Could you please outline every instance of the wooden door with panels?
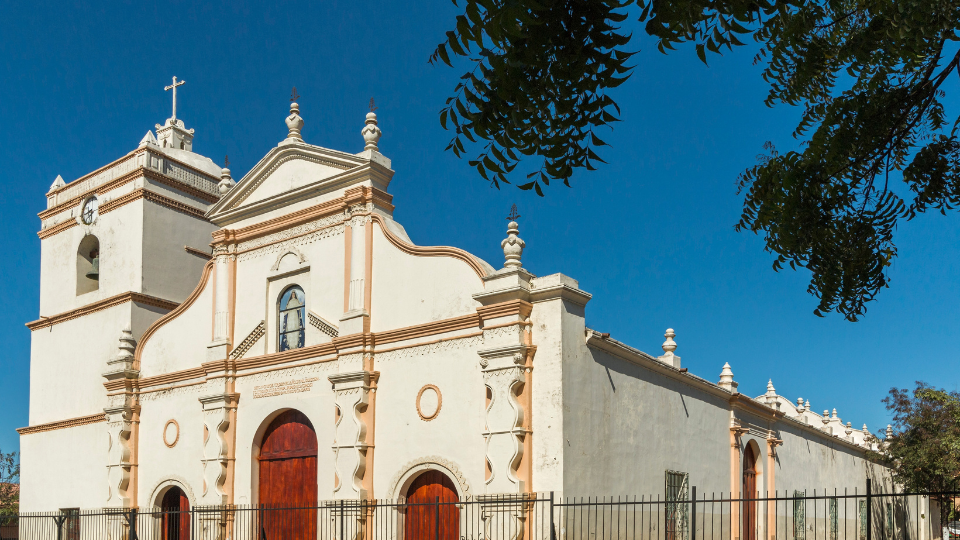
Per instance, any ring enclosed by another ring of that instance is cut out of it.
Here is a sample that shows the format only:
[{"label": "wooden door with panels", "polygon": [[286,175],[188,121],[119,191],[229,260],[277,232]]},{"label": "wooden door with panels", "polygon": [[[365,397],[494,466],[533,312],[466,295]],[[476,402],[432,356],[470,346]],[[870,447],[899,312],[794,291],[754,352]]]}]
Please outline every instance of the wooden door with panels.
[{"label": "wooden door with panels", "polygon": [[317,528],[317,464],[318,446],[317,437],[312,424],[302,412],[295,410],[287,410],[272,421],[265,432],[258,457],[259,465],[259,495],[261,540],[315,540]]},{"label": "wooden door with panels", "polygon": [[[405,509],[404,540],[456,540],[459,536],[460,511],[457,504],[459,500],[456,488],[451,479],[441,472],[434,470],[428,470],[416,477],[408,489]],[[439,522],[439,535],[436,529]]]}]

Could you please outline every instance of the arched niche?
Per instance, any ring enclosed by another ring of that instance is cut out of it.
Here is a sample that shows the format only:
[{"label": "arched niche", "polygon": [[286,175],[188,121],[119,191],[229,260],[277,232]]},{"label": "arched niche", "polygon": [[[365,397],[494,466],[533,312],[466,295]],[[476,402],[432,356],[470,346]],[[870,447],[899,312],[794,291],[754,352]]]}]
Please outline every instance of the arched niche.
[{"label": "arched niche", "polygon": [[76,268],[76,294],[80,295],[100,289],[99,288],[100,276],[99,272],[100,248],[100,244],[98,238],[93,235],[87,235],[81,241],[77,249]]}]

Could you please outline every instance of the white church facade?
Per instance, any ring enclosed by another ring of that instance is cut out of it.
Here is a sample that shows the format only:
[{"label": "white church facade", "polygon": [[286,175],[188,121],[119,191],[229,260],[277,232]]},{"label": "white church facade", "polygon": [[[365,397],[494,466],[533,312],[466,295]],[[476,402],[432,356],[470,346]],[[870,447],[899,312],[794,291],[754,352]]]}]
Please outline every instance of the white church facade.
[{"label": "white church facade", "polygon": [[771,385],[756,398],[741,393],[727,364],[715,383],[682,369],[671,329],[659,355],[648,355],[586,325],[591,295],[565,274],[534,276],[522,267],[523,242],[516,222],[510,222],[497,268],[458,248],[417,246],[393,217],[392,162],[380,152],[376,114],[367,114],[360,153],[332,150],[305,143],[297,104],[286,119],[287,136],[236,183],[228,170],[193,151],[193,134],[175,114],[124,157],[69,183],[57,176],[41,214],[40,318],[28,324],[32,335],[29,426],[20,429],[22,457],[21,510],[154,507],[175,495],[190,505],[308,504],[337,499],[401,499],[432,483],[462,499],[549,492],[576,496],[662,494],[672,475],[704,492],[732,493],[863,487],[867,477],[888,483],[887,474],[866,455],[880,441],[833,414],[813,412],[808,401],[784,399]]}]

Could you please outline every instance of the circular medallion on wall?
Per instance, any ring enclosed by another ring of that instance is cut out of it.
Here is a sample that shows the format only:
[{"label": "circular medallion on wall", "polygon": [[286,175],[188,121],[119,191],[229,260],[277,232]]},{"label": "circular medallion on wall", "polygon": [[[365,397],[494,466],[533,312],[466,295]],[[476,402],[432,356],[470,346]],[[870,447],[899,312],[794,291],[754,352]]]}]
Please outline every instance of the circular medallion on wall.
[{"label": "circular medallion on wall", "polygon": [[442,396],[437,386],[429,384],[421,388],[417,396],[416,403],[417,411],[421,419],[425,421],[430,421],[437,417],[440,411],[442,404]]},{"label": "circular medallion on wall", "polygon": [[162,435],[163,436],[163,440],[166,446],[171,448],[175,446],[179,439],[179,426],[176,420],[172,419],[165,424]]}]

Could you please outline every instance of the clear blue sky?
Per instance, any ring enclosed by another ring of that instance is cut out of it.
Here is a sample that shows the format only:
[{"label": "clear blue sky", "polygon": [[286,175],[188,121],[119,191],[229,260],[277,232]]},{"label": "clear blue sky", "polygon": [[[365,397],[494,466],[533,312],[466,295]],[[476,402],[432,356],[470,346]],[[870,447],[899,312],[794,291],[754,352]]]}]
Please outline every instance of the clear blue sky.
[{"label": "clear blue sky", "polygon": [[692,372],[716,382],[724,361],[730,363],[744,394],[761,395],[770,377],[781,395],[808,398],[816,411],[836,407],[842,419],[877,430],[889,421],[881,401],[891,386],[910,386],[918,380],[957,390],[960,215],[930,215],[900,226],[896,238],[900,254],[892,269],[892,283],[861,322],[850,323],[838,316],[814,317],[815,299],[806,293],[807,271],[774,273],[760,237],[733,231],[742,203],[734,188],[738,172],[753,163],[765,140],[790,149],[798,110],[764,107],[765,87],[747,49],[702,66],[690,50],[664,57],[644,40],[633,78],[614,93],[623,110],[623,122],[606,138],[614,147],[601,153],[610,165],[574,177],[573,188],[553,187],[544,199],[511,187],[493,190],[462,161],[443,151],[450,135],[439,127],[438,112],[460,72],[426,64],[430,52],[453,22],[457,9],[447,0],[427,2],[304,2],[300,3],[178,2],[89,3],[69,7],[47,2],[4,2],[0,4],[0,206],[3,215],[0,338],[4,344],[0,372],[0,449],[18,450],[16,428],[27,425],[30,335],[23,324],[38,317],[39,241],[36,234],[47,188],[59,173],[69,182],[133,150],[146,131],[170,115],[170,94],[162,90],[173,75],[188,82],[179,92],[178,116],[197,132],[193,149],[218,161],[228,153],[235,179],[243,175],[287,133],[283,122],[292,85],[298,88],[307,142],[354,153],[363,149],[360,134],[369,97],[376,97],[383,135],[380,146],[398,171],[390,187],[397,207],[395,215],[418,245],[458,245],[500,267],[507,212],[513,202],[520,207],[525,266],[537,275],[565,272],[594,296],[587,308],[587,325],[656,355],[668,326],[677,330],[678,353]]}]

